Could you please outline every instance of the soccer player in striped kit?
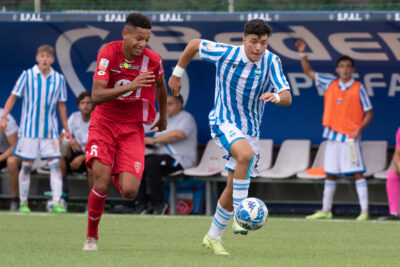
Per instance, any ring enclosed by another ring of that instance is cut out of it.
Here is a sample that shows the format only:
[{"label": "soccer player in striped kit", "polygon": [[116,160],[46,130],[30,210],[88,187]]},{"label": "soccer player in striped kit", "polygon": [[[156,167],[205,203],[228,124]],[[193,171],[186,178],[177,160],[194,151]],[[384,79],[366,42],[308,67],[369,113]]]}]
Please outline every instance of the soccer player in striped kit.
[{"label": "soccer player in striped kit", "polygon": [[50,183],[54,205],[53,212],[60,213],[64,213],[67,211],[59,204],[62,193],[62,176],[60,166],[60,150],[58,138],[58,124],[56,114],[56,107],[58,109],[62,125],[69,135],[66,106],[67,97],[66,84],[63,75],[54,70],[51,66],[54,61],[54,49],[48,45],[43,45],[38,48],[36,56],[37,64],[31,68],[22,72],[13,89],[11,94],[6,102],[0,124],[2,130],[7,127],[7,122],[6,117],[12,109],[17,98],[23,97],[23,103],[18,140],[12,155],[19,156],[22,160],[21,169],[19,175],[19,190],[20,204],[19,211],[27,213],[31,211],[28,205],[27,199],[30,185],[30,173],[34,161],[40,153],[41,159],[47,159],[50,170]]},{"label": "soccer player in striped kit", "polygon": [[339,77],[330,77],[314,71],[309,62],[305,53],[306,45],[304,40],[298,40],[296,44],[301,57],[301,63],[304,73],[315,81],[316,85],[324,90],[324,105],[323,124],[324,128],[323,137],[328,140],[325,152],[324,169],[327,176],[324,186],[322,210],[306,217],[308,219],[328,219],[333,217],[331,212],[333,200],[336,189],[336,180],[337,176],[345,174],[354,176],[356,189],[361,207],[361,212],[356,220],[367,220],[369,216],[368,213],[368,192],[367,183],[363,175],[365,168],[360,148],[361,134],[365,127],[369,124],[373,117],[372,106],[369,98],[362,83],[355,81],[352,77],[354,70],[354,60],[347,56],[343,56],[338,59],[336,65],[336,72]]},{"label": "soccer player in striped kit", "polygon": [[92,170],[94,182],[88,201],[88,223],[86,240],[82,250],[97,250],[98,238],[98,227],[104,208],[109,186],[112,179],[115,186],[126,199],[134,199],[140,186],[144,167],[144,157],[145,147],[143,123],[150,124],[155,120],[156,111],[154,86],[156,90],[160,117],[150,128],[159,131],[165,130],[167,125],[167,115],[166,108],[167,92],[161,56],[146,47],[150,38],[151,22],[145,15],[138,13],[132,13],[127,16],[122,33],[123,40],[110,42],[98,53],[97,66],[93,79],[92,99],[97,108],[92,112],[88,140],[85,147],[86,159],[86,166]]},{"label": "soccer player in striped kit", "polygon": [[[245,23],[244,30],[243,45],[239,46],[214,42],[206,40],[195,39],[189,42],[180,58],[169,81],[169,85],[173,93],[178,95],[181,88],[181,78],[185,68],[198,51],[201,58],[215,64],[216,68],[215,102],[214,107],[209,114],[209,123],[213,139],[226,150],[229,159],[226,165],[228,172],[227,185],[219,199],[216,211],[210,229],[203,239],[203,245],[213,250],[216,255],[230,255],[223,246],[221,239],[222,234],[231,219],[238,204],[248,196],[248,190],[250,183],[250,177],[258,176],[257,164],[259,157],[259,130],[266,101],[282,106],[289,106],[292,101],[288,83],[284,75],[279,57],[267,50],[268,40],[272,32],[270,26],[262,20],[256,19]],[[233,229],[235,234],[247,234],[247,231],[234,222]]]}]

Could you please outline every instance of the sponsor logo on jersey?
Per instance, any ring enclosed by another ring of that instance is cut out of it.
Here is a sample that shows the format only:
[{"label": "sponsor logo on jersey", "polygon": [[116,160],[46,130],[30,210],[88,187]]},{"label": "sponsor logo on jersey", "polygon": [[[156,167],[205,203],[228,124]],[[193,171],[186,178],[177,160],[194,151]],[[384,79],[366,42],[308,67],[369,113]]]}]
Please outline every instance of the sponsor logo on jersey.
[{"label": "sponsor logo on jersey", "polygon": [[140,67],[137,65],[131,65],[130,63],[124,62],[122,63],[121,63],[119,67],[124,69],[128,69],[139,70]]},{"label": "sponsor logo on jersey", "polygon": [[101,58],[98,69],[101,71],[106,71],[107,69],[108,63],[109,65],[109,60],[104,58]]},{"label": "sponsor logo on jersey", "polygon": [[121,71],[120,70],[112,69],[111,70],[111,71],[119,73],[121,73]]}]

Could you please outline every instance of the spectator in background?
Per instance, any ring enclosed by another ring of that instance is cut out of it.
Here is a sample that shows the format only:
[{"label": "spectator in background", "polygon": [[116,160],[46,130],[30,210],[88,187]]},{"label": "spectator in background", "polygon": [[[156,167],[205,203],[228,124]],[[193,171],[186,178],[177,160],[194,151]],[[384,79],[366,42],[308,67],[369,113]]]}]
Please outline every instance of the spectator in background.
[{"label": "spectator in background", "polygon": [[[88,136],[88,130],[91,119],[91,113],[93,110],[94,106],[91,99],[91,92],[87,91],[83,91],[77,98],[77,104],[79,111],[72,113],[68,119],[68,125],[71,136],[68,146],[67,153],[62,157],[60,161],[63,178],[63,192],[68,194],[67,184],[67,180],[66,178],[67,172],[77,172],[81,173],[86,172],[88,173],[88,183],[90,190],[93,185],[93,179],[90,173],[91,170],[86,168],[85,159],[84,148],[87,142]],[[61,141],[64,137],[64,130],[60,137]]]},{"label": "spectator in background", "polygon": [[368,192],[367,183],[363,175],[365,168],[360,147],[361,134],[364,128],[369,124],[373,117],[372,107],[368,96],[362,84],[351,77],[354,72],[354,60],[347,56],[343,56],[338,59],[336,65],[336,72],[339,77],[337,78],[330,77],[314,71],[311,67],[305,53],[306,45],[303,40],[298,40],[296,44],[301,57],[301,63],[304,73],[315,81],[317,87],[322,87],[324,91],[324,107],[323,122],[324,130],[323,137],[328,139],[325,154],[324,170],[327,175],[324,186],[322,210],[306,217],[308,219],[328,219],[333,217],[331,212],[334,195],[336,190],[336,179],[338,175],[354,175],[356,188],[361,208],[361,212],[357,220],[368,220]]},{"label": "spectator in background", "polygon": [[[154,137],[145,137],[145,144],[151,146],[155,146],[154,154],[147,155],[145,159],[145,167],[143,177],[135,203],[135,213],[141,214],[150,211],[154,214],[164,214],[168,205],[164,202],[162,177],[177,171],[192,167],[196,164],[197,148],[197,128],[195,120],[191,114],[183,110],[183,97],[179,96],[168,95],[167,100],[167,117],[168,125],[166,130],[162,132],[156,132]],[[148,184],[150,194],[147,199],[146,192],[146,184]],[[149,201],[150,207],[147,206]]]},{"label": "spectator in background", "polygon": [[392,160],[393,164],[388,171],[388,174],[386,184],[387,196],[389,204],[389,210],[390,214],[386,216],[380,217],[377,219],[382,220],[400,220],[399,213],[399,207],[400,185],[400,127],[399,127],[396,134],[396,146],[394,154]]},{"label": "spectator in background", "polygon": [[4,133],[7,128],[7,116],[12,109],[18,97],[23,97],[22,111],[20,128],[18,134],[19,139],[12,154],[22,159],[21,170],[19,173],[19,192],[20,204],[19,211],[27,213],[31,211],[28,205],[28,195],[30,184],[30,175],[32,168],[33,162],[39,154],[43,159],[47,159],[50,170],[50,184],[54,206],[52,210],[57,213],[65,213],[66,211],[60,204],[62,189],[62,177],[59,160],[60,154],[60,149],[58,139],[58,124],[56,114],[56,108],[57,106],[63,127],[69,135],[69,128],[67,122],[67,114],[65,102],[67,101],[67,94],[65,80],[63,75],[53,70],[51,66],[54,62],[54,49],[48,45],[42,45],[37,49],[36,60],[37,64],[31,68],[23,71],[16,83],[11,94],[6,102],[0,124],[0,128]]},{"label": "spectator in background", "polygon": [[[18,189],[18,184],[19,166],[21,162],[19,158],[11,154],[14,148],[18,138],[18,126],[15,120],[10,113],[5,117],[7,121],[7,126],[5,130],[1,129],[0,136],[0,170],[6,167],[8,168],[10,184],[12,193],[12,198],[10,206],[10,211],[18,211],[19,194]],[[0,108],[0,117],[2,117],[4,109]]]}]

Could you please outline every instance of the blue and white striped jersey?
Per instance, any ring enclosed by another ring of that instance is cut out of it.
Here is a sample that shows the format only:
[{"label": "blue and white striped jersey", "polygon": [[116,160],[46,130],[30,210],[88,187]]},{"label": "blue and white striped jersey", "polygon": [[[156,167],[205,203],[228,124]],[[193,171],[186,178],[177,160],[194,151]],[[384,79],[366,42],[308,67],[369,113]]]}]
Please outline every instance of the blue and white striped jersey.
[{"label": "blue and white striped jersey", "polygon": [[[333,81],[337,79],[337,77],[325,75],[320,73],[316,73],[315,78],[315,83],[317,87],[321,88],[325,92]],[[334,140],[341,142],[345,142],[349,138],[347,135],[339,133],[333,130],[328,127],[324,127],[323,138]],[[359,93],[360,100],[364,111],[365,112],[372,109],[372,106],[368,95],[362,83],[361,82]],[[352,79],[345,84],[343,84],[339,79],[339,86],[342,91],[346,91],[347,89],[351,87],[355,80]]]},{"label": "blue and white striped jersey", "polygon": [[225,122],[234,124],[245,134],[252,136],[259,136],[259,132],[261,121],[266,102],[258,99],[264,93],[270,91],[277,93],[290,88],[284,75],[279,57],[267,50],[259,61],[255,62],[250,61],[246,55],[244,50],[244,46],[237,46],[226,44],[218,43],[206,40],[202,40],[199,49],[199,53],[202,58],[216,65],[216,81],[215,90],[214,107],[209,114],[210,125],[221,124]]},{"label": "blue and white striped jersey", "polygon": [[19,97],[24,97],[20,124],[20,128],[18,133],[19,137],[40,138],[58,138],[58,123],[56,115],[56,111],[58,102],[65,102],[67,99],[66,83],[63,75],[51,69],[50,74],[45,78],[36,64],[35,66],[23,72],[18,79],[12,91],[13,94]]}]

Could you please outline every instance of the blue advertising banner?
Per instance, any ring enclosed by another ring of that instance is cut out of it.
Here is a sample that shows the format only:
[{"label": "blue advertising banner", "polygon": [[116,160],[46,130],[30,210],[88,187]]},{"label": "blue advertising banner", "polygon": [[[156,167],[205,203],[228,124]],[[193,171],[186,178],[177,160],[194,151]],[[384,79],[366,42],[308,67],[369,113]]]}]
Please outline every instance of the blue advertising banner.
[{"label": "blue advertising banner", "polygon": [[[272,138],[277,145],[286,139],[310,139],[315,145],[322,141],[322,131],[323,93],[316,88],[311,79],[305,76],[302,71],[298,54],[294,44],[297,39],[303,38],[308,46],[308,57],[314,70],[335,75],[336,58],[345,54],[355,59],[356,65],[355,78],[363,82],[374,108],[374,119],[364,131],[363,140],[388,140],[390,145],[394,145],[394,135],[400,123],[400,21],[272,21],[273,35],[269,43],[269,49],[280,56],[285,74],[290,84],[294,103],[289,107],[282,108],[268,103],[265,112],[261,132],[261,138]],[[124,17],[111,23],[90,21],[86,22],[78,21],[56,22],[47,21],[33,22],[24,22],[4,21],[0,22],[0,49],[1,53],[0,78],[1,82],[0,105],[3,106],[21,72],[35,64],[35,56],[37,47],[43,44],[51,44],[56,50],[56,60],[53,67],[64,74],[68,85],[68,115],[77,110],[76,96],[84,90],[91,90],[93,73],[95,69],[97,53],[108,42],[121,39]],[[164,60],[166,80],[170,76],[179,56],[188,42],[194,38],[203,38],[220,42],[241,44],[244,21],[224,21],[220,23],[213,21],[162,22],[157,20],[153,25],[149,47],[160,54]],[[200,142],[205,143],[210,137],[207,116],[213,105],[215,77],[215,67],[196,56],[188,68],[183,78],[185,105],[185,109],[194,115],[198,125]],[[22,100],[19,100],[11,113],[19,120]]]}]

